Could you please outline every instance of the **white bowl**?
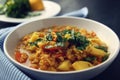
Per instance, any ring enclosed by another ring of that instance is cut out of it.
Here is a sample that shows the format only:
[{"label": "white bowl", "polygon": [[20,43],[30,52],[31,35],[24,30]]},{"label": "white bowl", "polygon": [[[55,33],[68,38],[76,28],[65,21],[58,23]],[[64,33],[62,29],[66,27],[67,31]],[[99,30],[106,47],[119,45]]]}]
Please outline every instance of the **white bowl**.
[{"label": "white bowl", "polygon": [[[72,17],[53,17],[55,18],[50,18],[38,20],[29,22],[23,23],[17,26],[19,28],[17,28],[10,33],[9,34],[6,38],[4,44],[4,48],[5,54],[11,61],[11,62],[24,72],[35,80],[86,80],[96,76],[97,75],[105,70],[114,60],[118,54],[119,52],[120,47],[120,43],[118,37],[115,33],[114,31],[113,31],[108,27],[98,22],[88,19]],[[96,66],[83,70],[78,71],[60,72],[56,72],[44,71],[40,70],[32,69],[17,62],[14,58],[14,50],[19,40],[25,35],[34,31],[40,30],[41,29],[47,27],[53,26],[54,25],[70,25],[82,27],[88,30],[89,31],[93,30],[100,38],[102,40],[108,45],[110,54],[109,58],[104,62]]]}]

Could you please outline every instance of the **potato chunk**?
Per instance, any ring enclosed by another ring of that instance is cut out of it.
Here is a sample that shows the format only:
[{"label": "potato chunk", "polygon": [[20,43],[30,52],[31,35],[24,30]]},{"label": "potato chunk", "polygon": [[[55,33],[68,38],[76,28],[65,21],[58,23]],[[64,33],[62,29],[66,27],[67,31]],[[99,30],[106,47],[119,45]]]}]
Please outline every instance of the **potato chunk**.
[{"label": "potato chunk", "polygon": [[87,51],[92,55],[96,56],[97,57],[104,57],[107,53],[104,51],[100,49],[95,48],[94,46],[90,46]]},{"label": "potato chunk", "polygon": [[75,70],[80,70],[88,68],[94,66],[92,64],[86,61],[75,61],[72,65]]},{"label": "potato chunk", "polygon": [[70,70],[72,65],[70,61],[69,60],[65,60],[65,61],[61,63],[58,67],[59,70],[65,71]]},{"label": "potato chunk", "polygon": [[29,40],[29,42],[33,42],[39,38],[38,32],[34,32]]}]

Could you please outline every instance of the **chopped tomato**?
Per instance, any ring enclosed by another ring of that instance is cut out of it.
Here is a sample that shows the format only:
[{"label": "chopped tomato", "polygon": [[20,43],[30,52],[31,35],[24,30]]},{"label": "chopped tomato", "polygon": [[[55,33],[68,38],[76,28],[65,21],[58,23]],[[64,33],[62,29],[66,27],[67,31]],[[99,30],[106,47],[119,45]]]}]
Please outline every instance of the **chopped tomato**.
[{"label": "chopped tomato", "polygon": [[28,55],[24,53],[16,52],[15,53],[15,58],[18,62],[23,63],[25,63],[28,57]]}]

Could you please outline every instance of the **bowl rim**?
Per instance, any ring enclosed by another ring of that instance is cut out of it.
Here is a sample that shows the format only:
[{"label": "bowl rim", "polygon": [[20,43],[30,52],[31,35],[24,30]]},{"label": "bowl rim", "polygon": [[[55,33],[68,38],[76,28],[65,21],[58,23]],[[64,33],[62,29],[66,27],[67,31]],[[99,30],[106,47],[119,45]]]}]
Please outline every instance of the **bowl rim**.
[{"label": "bowl rim", "polygon": [[[5,39],[4,42],[3,46],[4,52],[5,54],[12,63],[24,68],[28,70],[32,70],[32,71],[44,73],[51,74],[68,74],[77,73],[84,72],[98,68],[109,62],[111,59],[111,63],[112,63],[119,53],[120,47],[120,41],[116,33],[109,27],[97,21],[90,19],[77,17],[73,17],[67,16],[69,17],[65,16],[67,17],[63,16],[65,17],[61,16],[63,17],[60,16],[58,17],[54,17],[42,19],[33,20],[26,22],[24,22],[16,26],[16,28],[9,33],[8,34]],[[47,71],[35,69],[29,67],[24,65],[20,65],[22,64],[18,62],[11,57],[6,49],[6,44],[7,40],[12,33],[23,26],[30,23],[34,21],[36,21],[41,20],[39,21],[50,19],[57,19],[55,18],[60,19],[58,18],[72,19],[78,19],[79,20],[80,19],[85,21],[89,21],[93,23],[99,24],[100,25],[105,27],[103,28],[105,28],[112,32],[112,35],[113,33],[116,38],[118,42],[118,45],[116,46],[118,46],[114,53],[116,53],[111,57],[109,58],[105,61],[100,64],[86,69],[74,71],[59,72],[49,71]]]}]

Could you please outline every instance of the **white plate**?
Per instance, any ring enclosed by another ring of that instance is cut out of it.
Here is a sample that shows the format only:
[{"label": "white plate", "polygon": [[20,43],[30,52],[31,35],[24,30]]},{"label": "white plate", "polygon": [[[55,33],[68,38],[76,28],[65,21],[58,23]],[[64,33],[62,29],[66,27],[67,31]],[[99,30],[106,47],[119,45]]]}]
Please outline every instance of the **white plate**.
[{"label": "white plate", "polygon": [[5,15],[0,15],[0,20],[2,21],[14,23],[19,23],[32,20],[41,19],[51,17],[56,15],[60,12],[61,8],[60,5],[52,1],[43,1],[44,7],[45,5],[45,10],[41,11],[41,14],[39,16],[35,16],[27,18],[12,18],[8,17]]}]

